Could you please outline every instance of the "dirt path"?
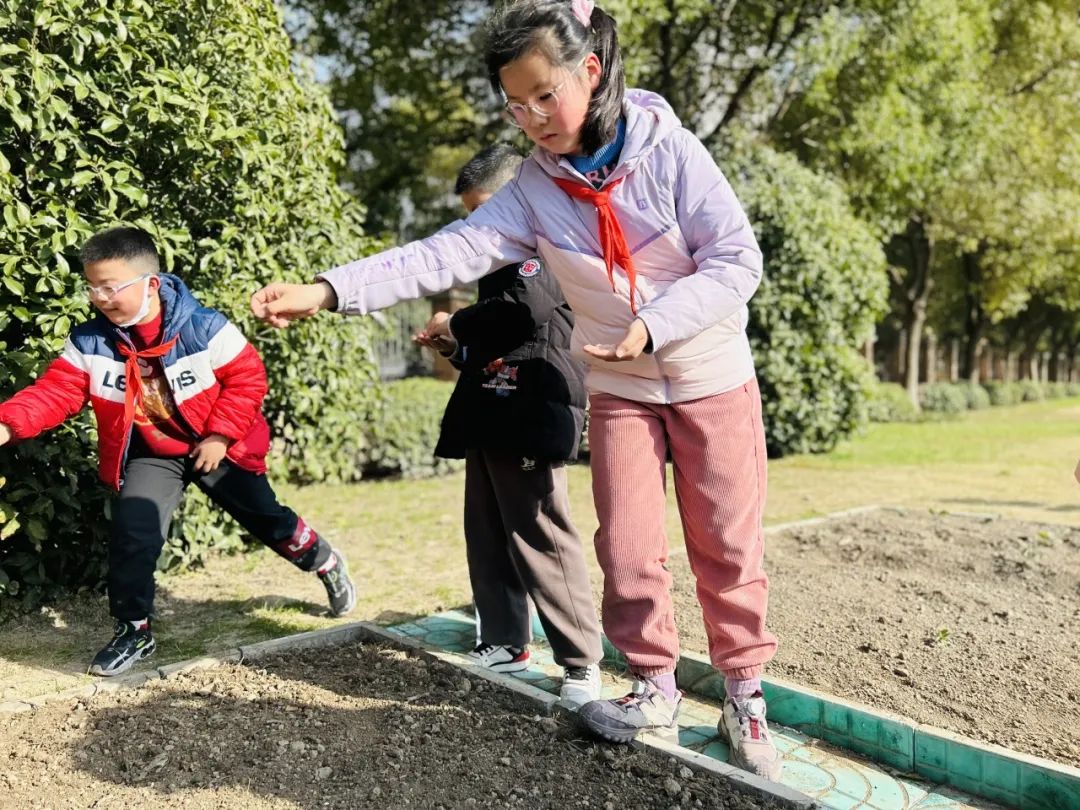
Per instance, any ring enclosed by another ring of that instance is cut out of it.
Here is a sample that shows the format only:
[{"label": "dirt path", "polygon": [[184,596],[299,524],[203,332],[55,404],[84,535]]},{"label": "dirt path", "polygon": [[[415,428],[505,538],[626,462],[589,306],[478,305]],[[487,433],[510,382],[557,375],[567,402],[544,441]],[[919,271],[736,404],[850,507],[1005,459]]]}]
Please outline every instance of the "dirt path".
[{"label": "dirt path", "polygon": [[0,716],[0,805],[7,807],[92,807],[98,810],[127,810],[132,807],[209,808],[456,808],[460,807],[597,808],[722,808],[748,810],[766,806],[733,791],[721,780],[691,771],[669,759],[590,742],[566,725],[533,716],[534,708],[519,696],[464,677],[456,670],[373,645],[353,646],[284,656],[254,668],[234,666],[198,672],[81,702],[51,704],[33,713]]},{"label": "dirt path", "polygon": [[[782,644],[770,671],[791,680],[983,740],[1080,767],[1080,529],[1003,520],[986,520],[913,512],[878,512],[772,535],[767,540],[767,567],[771,582],[770,625]],[[673,555],[671,567],[676,580],[677,619],[685,648],[705,650],[706,643],[686,555]]]}]

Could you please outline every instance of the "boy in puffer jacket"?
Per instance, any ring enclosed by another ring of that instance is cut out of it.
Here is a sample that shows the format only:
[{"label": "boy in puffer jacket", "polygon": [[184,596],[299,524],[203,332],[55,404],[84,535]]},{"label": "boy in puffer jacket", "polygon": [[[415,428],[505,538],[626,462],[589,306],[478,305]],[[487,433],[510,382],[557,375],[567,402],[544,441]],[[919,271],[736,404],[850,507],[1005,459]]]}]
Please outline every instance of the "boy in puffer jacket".
[{"label": "boy in puffer jacket", "polygon": [[[451,315],[437,312],[415,340],[444,353],[462,373],[445,411],[436,456],[465,459],[465,536],[470,578],[479,622],[479,643],[470,655],[475,663],[495,671],[512,672],[529,668],[531,625],[527,596],[532,598],[556,662],[565,669],[559,697],[562,706],[574,709],[601,696],[602,685],[598,664],[604,652],[581,540],[570,516],[566,462],[576,459],[584,418],[583,366],[569,355],[573,316],[556,281],[536,256],[510,264],[478,281],[478,302]],[[516,175],[524,160],[510,144],[492,144],[470,159],[460,171],[455,189],[467,211],[474,211]]]},{"label": "boy in puffer jacket", "polygon": [[332,614],[341,616],[353,609],[357,597],[343,558],[292,510],[280,504],[265,476],[270,435],[260,407],[267,390],[266,372],[255,349],[223,314],[200,305],[177,276],[159,273],[159,257],[151,235],[137,228],[116,228],[94,235],[80,251],[89,299],[101,314],[73,330],[62,353],[36,382],[0,405],[0,443],[29,439],[56,426],[91,402],[98,425],[99,477],[120,495],[113,506],[108,571],[109,608],[116,621],[113,639],[92,659],[90,674],[116,676],[152,654],[156,646],[151,630],[156,562],[164,544],[173,513],[187,485],[193,482],[248,532],[302,570],[316,572],[326,588]]}]

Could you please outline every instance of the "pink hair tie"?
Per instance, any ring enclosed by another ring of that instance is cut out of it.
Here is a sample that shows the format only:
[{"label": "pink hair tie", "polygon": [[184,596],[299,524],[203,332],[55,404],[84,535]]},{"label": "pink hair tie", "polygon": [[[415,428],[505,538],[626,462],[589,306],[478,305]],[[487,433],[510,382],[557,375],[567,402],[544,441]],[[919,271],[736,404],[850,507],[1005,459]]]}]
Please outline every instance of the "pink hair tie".
[{"label": "pink hair tie", "polygon": [[595,2],[592,0],[571,0],[572,11],[577,19],[587,29],[591,27],[591,19],[592,13],[595,7]]}]

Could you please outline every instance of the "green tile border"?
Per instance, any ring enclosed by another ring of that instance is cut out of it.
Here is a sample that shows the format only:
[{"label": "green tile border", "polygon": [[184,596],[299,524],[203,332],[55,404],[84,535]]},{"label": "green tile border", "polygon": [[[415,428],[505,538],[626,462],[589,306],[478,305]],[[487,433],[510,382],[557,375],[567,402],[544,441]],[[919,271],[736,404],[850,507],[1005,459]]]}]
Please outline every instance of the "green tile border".
[{"label": "green tile border", "polygon": [[914,771],[926,778],[954,786],[969,793],[1018,808],[1047,808],[1051,810],[1075,810],[1080,807],[1080,770],[996,746],[984,744],[944,730],[918,724],[915,728]]},{"label": "green tile border", "polygon": [[[1080,810],[1080,769],[981,742],[775,678],[763,680],[771,720],[907,773],[917,774],[934,783],[948,785],[972,795],[1024,810]],[[676,671],[681,688],[712,699],[723,699],[723,678],[703,656],[683,652]]]}]

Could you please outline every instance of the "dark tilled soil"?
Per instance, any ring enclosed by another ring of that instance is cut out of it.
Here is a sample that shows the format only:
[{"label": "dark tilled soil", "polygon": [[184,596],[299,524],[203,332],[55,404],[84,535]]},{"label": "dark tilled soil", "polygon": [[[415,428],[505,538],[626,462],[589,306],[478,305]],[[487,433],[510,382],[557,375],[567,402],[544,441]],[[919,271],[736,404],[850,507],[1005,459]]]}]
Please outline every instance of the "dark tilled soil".
[{"label": "dark tilled soil", "polygon": [[[911,512],[879,511],[768,536],[766,562],[771,585],[769,621],[781,644],[769,672],[791,680],[985,741],[1080,767],[1080,528]],[[675,556],[670,564],[676,579],[676,609],[683,643],[689,650],[708,648],[686,556]]]},{"label": "dark tilled soil", "polygon": [[342,648],[285,655],[254,667],[230,666],[153,682],[137,690],[48,705],[31,713],[0,716],[0,807],[17,808],[388,808],[524,807],[529,808],[725,808],[745,810],[767,806],[707,774],[694,773],[672,759],[586,741],[567,721],[536,717],[533,706],[517,695],[465,677],[448,666],[373,645],[352,645]]}]

